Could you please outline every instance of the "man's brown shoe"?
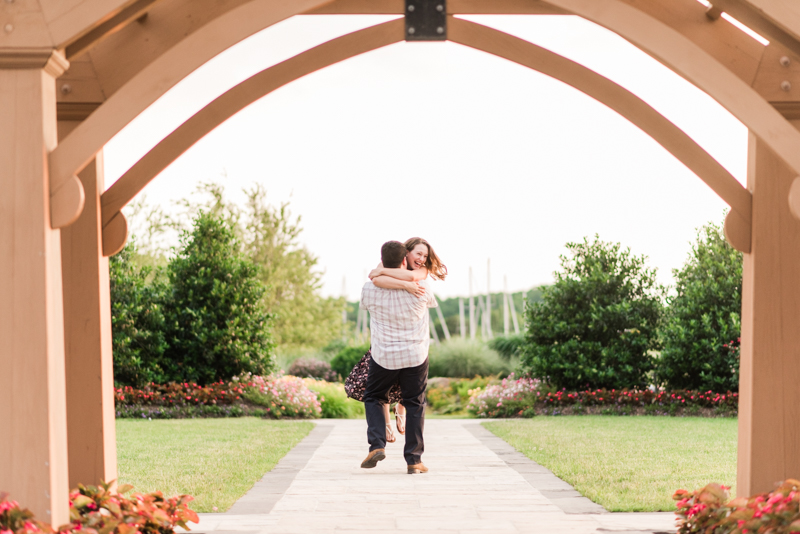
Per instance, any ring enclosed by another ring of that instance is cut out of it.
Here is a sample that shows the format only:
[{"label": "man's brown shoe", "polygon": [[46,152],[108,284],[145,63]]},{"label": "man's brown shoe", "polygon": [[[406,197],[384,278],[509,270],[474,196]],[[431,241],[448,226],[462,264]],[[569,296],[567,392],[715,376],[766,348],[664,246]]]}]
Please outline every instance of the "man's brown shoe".
[{"label": "man's brown shoe", "polygon": [[361,464],[361,468],[372,468],[376,467],[377,463],[385,459],[386,457],[384,449],[375,449],[369,453],[365,460]]},{"label": "man's brown shoe", "polygon": [[407,465],[408,474],[413,474],[428,473],[428,468],[422,463],[417,463],[419,464]]}]

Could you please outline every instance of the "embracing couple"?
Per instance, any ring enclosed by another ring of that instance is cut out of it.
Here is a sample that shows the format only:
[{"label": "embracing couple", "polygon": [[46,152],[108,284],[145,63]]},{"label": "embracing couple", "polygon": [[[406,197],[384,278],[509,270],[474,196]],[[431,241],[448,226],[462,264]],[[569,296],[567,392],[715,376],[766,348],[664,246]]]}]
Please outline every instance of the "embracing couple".
[{"label": "embracing couple", "polygon": [[362,290],[361,307],[370,312],[371,347],[344,383],[348,396],[364,402],[368,429],[369,454],[361,464],[361,468],[373,468],[386,457],[385,449],[386,443],[395,441],[389,415],[389,404],[395,403],[396,424],[399,434],[406,434],[404,455],[409,475],[428,472],[422,461],[425,400],[428,370],[428,349],[430,336],[428,308],[436,307],[437,303],[427,279],[428,275],[437,280],[444,280],[448,271],[436,255],[428,242],[420,238],[412,238],[405,242],[389,241],[381,247],[381,264],[369,274],[370,279]]}]

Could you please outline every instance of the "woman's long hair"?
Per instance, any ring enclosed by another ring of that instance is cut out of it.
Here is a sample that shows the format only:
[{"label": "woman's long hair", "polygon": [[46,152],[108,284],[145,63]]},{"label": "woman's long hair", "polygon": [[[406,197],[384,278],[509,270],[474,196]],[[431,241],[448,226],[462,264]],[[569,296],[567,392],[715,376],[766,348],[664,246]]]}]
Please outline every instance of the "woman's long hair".
[{"label": "woman's long hair", "polygon": [[425,239],[419,237],[415,237],[407,240],[404,244],[408,252],[410,252],[419,244],[424,244],[428,250],[428,256],[425,265],[430,276],[435,279],[443,281],[448,273],[446,265],[444,265],[434,251],[432,247]]}]

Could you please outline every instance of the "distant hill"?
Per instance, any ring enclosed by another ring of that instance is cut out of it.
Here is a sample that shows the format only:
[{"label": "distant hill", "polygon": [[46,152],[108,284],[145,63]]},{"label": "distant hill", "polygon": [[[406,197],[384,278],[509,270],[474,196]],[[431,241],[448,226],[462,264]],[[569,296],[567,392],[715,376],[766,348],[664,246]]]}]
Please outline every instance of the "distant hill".
[{"label": "distant hill", "polygon": [[[459,302],[459,297],[444,299],[439,299],[439,304],[447,326],[451,335],[460,335]],[[503,333],[503,294],[499,292],[491,294],[492,318],[492,330],[495,335]],[[518,317],[521,330],[523,319],[523,292],[518,292],[511,295]],[[353,329],[355,327],[357,316],[358,302],[348,302],[348,310],[347,317]],[[528,303],[541,302],[543,292],[538,287],[528,291],[525,296]],[[431,317],[441,339],[445,336],[437,315],[434,310]],[[467,329],[469,328],[469,298],[462,297],[464,301]],[[475,297],[475,306],[478,307],[477,297]],[[511,331],[513,334],[513,323],[511,323]]]}]

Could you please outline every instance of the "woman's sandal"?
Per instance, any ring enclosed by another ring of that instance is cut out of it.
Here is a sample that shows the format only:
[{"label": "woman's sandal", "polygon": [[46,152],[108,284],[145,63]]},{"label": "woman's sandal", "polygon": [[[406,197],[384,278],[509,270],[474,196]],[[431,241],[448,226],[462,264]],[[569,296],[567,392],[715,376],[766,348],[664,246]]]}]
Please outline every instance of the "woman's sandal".
[{"label": "woman's sandal", "polygon": [[397,406],[395,406],[396,426],[399,434],[404,435],[406,430],[406,414],[399,414],[397,410]]},{"label": "woman's sandal", "polygon": [[387,423],[386,426],[386,442],[389,443],[394,443],[396,440],[396,438],[389,423]]}]

